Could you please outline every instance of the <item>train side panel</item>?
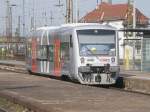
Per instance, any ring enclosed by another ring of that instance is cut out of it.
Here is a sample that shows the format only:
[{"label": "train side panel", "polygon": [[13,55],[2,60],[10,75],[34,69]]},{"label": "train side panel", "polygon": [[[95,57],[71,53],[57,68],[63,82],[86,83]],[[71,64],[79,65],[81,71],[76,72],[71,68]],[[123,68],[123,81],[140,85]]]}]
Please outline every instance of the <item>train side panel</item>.
[{"label": "train side panel", "polygon": [[[28,39],[27,48],[27,56],[26,60],[27,64],[27,69],[32,72],[37,73],[56,76],[56,77],[67,76],[71,78],[73,80],[77,80],[82,84],[114,84],[117,77],[118,71],[119,73],[118,60],[118,44],[117,33],[113,28],[111,31],[111,28],[106,29],[97,25],[97,26],[92,27],[94,26],[87,27],[85,26],[76,28],[76,27],[72,28],[68,27],[64,28],[52,29],[45,28],[40,30],[37,30],[32,37]],[[115,55],[109,55],[109,53],[115,53]],[[109,40],[110,38],[110,42],[108,42]],[[106,34],[109,33],[111,34]],[[98,40],[93,40],[96,39]],[[97,53],[99,54],[94,54]]]}]

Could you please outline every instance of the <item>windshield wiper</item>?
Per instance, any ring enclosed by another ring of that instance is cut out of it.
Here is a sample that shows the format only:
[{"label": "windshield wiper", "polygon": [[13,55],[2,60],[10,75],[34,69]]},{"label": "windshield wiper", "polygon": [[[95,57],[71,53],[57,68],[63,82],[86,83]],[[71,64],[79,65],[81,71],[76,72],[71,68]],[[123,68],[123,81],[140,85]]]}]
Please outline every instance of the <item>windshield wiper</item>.
[{"label": "windshield wiper", "polygon": [[99,60],[99,57],[93,53],[91,49],[90,49],[86,46],[84,47],[86,47],[88,51],[90,51],[91,54],[95,55],[98,60]]}]

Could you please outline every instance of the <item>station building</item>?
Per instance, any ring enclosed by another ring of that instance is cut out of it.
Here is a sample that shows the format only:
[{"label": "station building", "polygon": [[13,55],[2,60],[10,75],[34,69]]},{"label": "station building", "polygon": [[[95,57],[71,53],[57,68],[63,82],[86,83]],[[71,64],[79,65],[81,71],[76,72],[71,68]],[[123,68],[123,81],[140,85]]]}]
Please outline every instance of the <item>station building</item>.
[{"label": "station building", "polygon": [[[111,0],[102,0],[102,3],[98,5],[95,9],[88,13],[83,17],[81,18],[80,22],[87,23],[96,23],[107,24],[115,27],[119,30],[120,29],[126,29],[133,28],[133,9],[132,5],[128,4],[129,3],[123,4],[112,4]],[[142,50],[142,43],[140,42],[145,42],[141,40],[145,37],[144,36],[143,30],[137,30],[134,32],[130,32],[126,30],[119,32],[119,55],[121,64],[126,64],[126,63],[130,66],[128,67],[126,68],[129,69],[139,69],[143,68],[141,66],[142,56],[143,58],[142,53],[143,51],[147,51],[147,55],[148,57],[148,50],[149,52],[150,54],[150,41],[145,41],[147,46],[145,46],[145,49],[149,49],[147,50]],[[136,8],[136,28],[141,29],[141,28],[144,29],[148,28],[149,22],[149,18],[144,15],[140,10]],[[133,66],[136,62],[138,66],[138,67]],[[128,57],[128,62],[127,62],[126,61]],[[129,65],[133,65],[131,66]],[[150,61],[150,58],[149,59]]]}]

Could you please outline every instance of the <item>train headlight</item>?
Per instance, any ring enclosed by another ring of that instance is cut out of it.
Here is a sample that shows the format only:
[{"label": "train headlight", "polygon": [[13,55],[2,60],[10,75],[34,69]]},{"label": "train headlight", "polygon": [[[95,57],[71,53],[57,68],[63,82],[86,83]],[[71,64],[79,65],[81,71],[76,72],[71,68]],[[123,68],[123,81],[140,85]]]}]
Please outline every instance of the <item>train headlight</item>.
[{"label": "train headlight", "polygon": [[81,59],[80,57],[81,64],[84,64],[85,63],[85,59],[82,57]]}]

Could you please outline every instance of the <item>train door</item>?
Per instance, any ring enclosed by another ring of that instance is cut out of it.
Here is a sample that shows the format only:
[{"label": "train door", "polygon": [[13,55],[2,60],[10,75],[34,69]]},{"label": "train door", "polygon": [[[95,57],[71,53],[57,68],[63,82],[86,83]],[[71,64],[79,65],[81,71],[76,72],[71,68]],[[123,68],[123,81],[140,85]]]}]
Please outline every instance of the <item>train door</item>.
[{"label": "train door", "polygon": [[30,72],[32,68],[31,69],[32,63],[31,64],[32,60],[32,55],[31,51],[32,47],[31,38],[29,39],[27,39],[26,50],[26,62],[27,68]]},{"label": "train door", "polygon": [[71,75],[73,75],[74,72],[73,71],[75,67],[74,64],[74,57],[73,44],[73,39],[71,33],[69,36],[69,46],[70,52],[69,50],[70,54],[70,63],[69,68],[70,66],[69,70],[70,69],[70,77],[74,77],[72,76]]},{"label": "train door", "polygon": [[54,32],[49,31],[48,34],[49,41],[48,50],[48,57],[49,67],[49,71],[50,75],[53,75],[54,73],[54,41],[53,43],[54,39],[53,36],[54,38],[53,33]]},{"label": "train door", "polygon": [[45,30],[42,32],[42,36],[40,41],[40,45],[38,46],[39,50],[39,55],[38,59],[40,67],[40,72],[42,73],[46,73],[44,74],[49,73],[49,69],[48,54],[48,44],[49,46],[48,42],[49,40],[48,39],[48,35],[47,30]]},{"label": "train door", "polygon": [[62,71],[61,71],[63,75],[68,75],[70,71],[70,44],[69,46],[70,42],[69,37],[66,33],[62,33],[61,36],[61,65]]}]

